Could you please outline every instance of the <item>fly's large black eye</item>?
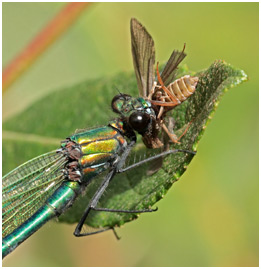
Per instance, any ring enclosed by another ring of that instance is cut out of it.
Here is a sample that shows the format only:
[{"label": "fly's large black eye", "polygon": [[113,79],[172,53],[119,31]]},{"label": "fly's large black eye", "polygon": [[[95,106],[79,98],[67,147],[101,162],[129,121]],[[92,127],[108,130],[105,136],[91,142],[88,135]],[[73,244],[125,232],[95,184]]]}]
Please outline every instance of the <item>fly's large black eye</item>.
[{"label": "fly's large black eye", "polygon": [[131,114],[129,118],[129,122],[132,128],[138,132],[145,132],[147,128],[149,123],[150,123],[150,116],[148,114],[140,112],[135,112]]}]

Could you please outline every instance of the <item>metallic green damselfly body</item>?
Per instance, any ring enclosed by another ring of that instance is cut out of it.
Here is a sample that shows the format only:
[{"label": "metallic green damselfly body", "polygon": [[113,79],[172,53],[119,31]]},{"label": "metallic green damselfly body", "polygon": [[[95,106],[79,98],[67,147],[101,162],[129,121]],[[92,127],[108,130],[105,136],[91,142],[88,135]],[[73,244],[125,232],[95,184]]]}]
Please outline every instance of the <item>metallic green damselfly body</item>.
[{"label": "metallic green damselfly body", "polygon": [[[166,130],[164,119],[166,112],[173,107],[173,100],[164,94],[164,85],[174,73],[180,61],[185,57],[183,52],[174,51],[163,72],[164,81],[158,76],[161,86],[157,86],[157,82],[154,83],[153,73],[154,57],[154,48],[152,38],[136,19],[131,20],[133,58],[140,95],[144,97],[134,98],[122,92],[113,98],[111,104],[112,110],[119,116],[106,126],[73,134],[61,142],[60,148],[35,158],[18,167],[3,177],[3,209],[2,214],[3,218],[2,230],[3,234],[2,247],[3,258],[7,255],[48,221],[53,218],[62,214],[72,205],[76,198],[84,192],[91,180],[105,171],[108,171],[101,184],[88,204],[74,232],[74,236],[83,236],[91,234],[82,232],[82,228],[91,210],[95,210],[111,212],[136,213],[150,212],[154,209],[132,210],[123,210],[103,208],[97,208],[98,201],[113,178],[117,173],[121,173],[150,161],[178,152],[195,154],[187,150],[169,150],[124,168],[125,162],[136,142],[136,133],[140,134],[145,145],[149,148],[160,148],[163,144],[159,138],[162,129],[170,136],[172,130]],[[100,232],[114,227],[106,227],[98,231]],[[146,47],[148,51],[140,49]],[[141,66],[141,59],[144,61]]]},{"label": "metallic green damselfly body", "polygon": [[3,257],[9,253],[50,219],[59,215],[66,210],[83,190],[91,179],[109,167],[125,149],[127,144],[124,134],[123,126],[121,122],[115,121],[107,126],[81,133],[75,134],[61,143],[61,148],[55,151],[40,156],[20,166],[8,174],[3,179]]}]

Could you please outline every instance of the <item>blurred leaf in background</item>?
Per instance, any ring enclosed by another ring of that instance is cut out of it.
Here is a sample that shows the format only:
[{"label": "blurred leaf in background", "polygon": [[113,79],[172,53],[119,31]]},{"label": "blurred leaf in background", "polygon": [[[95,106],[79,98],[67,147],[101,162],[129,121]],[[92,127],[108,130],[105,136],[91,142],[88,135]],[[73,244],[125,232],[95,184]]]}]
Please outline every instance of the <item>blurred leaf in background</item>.
[{"label": "blurred leaf in background", "polygon": [[[137,17],[146,27],[153,36],[156,46],[156,58],[163,63],[174,48],[180,49],[186,41],[188,55],[186,62],[191,70],[199,70],[207,67],[216,59],[223,59],[246,71],[250,78],[249,82],[227,93],[223,99],[213,120],[199,145],[198,153],[187,172],[163,200],[158,205],[160,210],[154,214],[146,215],[118,230],[123,240],[116,241],[111,232],[85,238],[73,238],[74,226],[51,222],[26,241],[4,261],[4,266],[258,266],[258,260],[258,8],[258,3],[97,3],[87,10],[69,31],[53,44],[24,75],[11,86],[3,96],[3,126],[8,126],[14,116],[29,108],[26,114],[30,115],[30,106],[54,91],[51,98],[58,98],[58,92],[87,79],[99,78],[104,82],[109,76],[120,72],[133,70],[131,61],[129,23],[131,17]],[[41,29],[66,3],[3,3],[3,67],[7,64]],[[68,121],[62,121],[61,133],[64,137],[56,137],[52,130],[59,122],[59,113],[52,111],[42,101],[42,114],[38,116],[47,117],[47,121],[33,121],[30,125],[31,130],[48,131],[49,137],[60,139],[73,133],[75,128],[93,127],[88,124],[94,114],[103,109],[105,116],[97,120],[97,124],[106,124],[110,118],[108,114],[111,97],[104,94],[97,96],[90,83],[85,105],[68,107]],[[21,142],[7,148],[19,157],[8,161],[7,165],[3,164],[3,169],[11,169],[20,163],[54,148],[54,143],[27,142],[22,136]],[[10,144],[18,137],[10,138],[3,128],[3,145]],[[21,125],[16,130],[26,134],[31,132]],[[80,113],[84,114],[84,122],[77,116],[74,122],[69,120]],[[120,90],[129,94],[131,85],[126,84],[126,88]],[[66,100],[60,100],[62,111],[67,105]],[[157,20],[152,14],[165,14]]]}]

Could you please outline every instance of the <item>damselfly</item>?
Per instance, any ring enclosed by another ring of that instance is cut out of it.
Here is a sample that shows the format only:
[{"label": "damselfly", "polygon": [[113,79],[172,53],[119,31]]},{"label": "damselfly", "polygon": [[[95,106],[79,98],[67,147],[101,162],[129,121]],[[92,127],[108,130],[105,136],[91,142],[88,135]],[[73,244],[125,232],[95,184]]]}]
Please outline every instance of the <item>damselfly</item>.
[{"label": "damselfly", "polygon": [[[159,137],[161,129],[167,133],[173,142],[178,142],[174,134],[165,126],[164,119],[168,111],[183,101],[194,92],[198,79],[188,76],[173,82],[178,65],[185,56],[184,52],[174,51],[161,74],[157,71],[158,81],[154,81],[154,72],[155,53],[153,40],[146,30],[136,19],[131,19],[131,26],[132,50],[134,64],[139,90],[141,97],[135,99],[129,95],[120,93],[112,99],[111,106],[113,111],[118,114],[118,118],[112,121],[106,126],[86,131],[78,132],[61,142],[61,147],[57,150],[39,156],[21,165],[3,177],[3,223],[2,228],[3,236],[2,251],[4,257],[11,252],[19,245],[49,220],[65,212],[73,203],[78,196],[83,193],[91,180],[106,170],[106,175],[101,184],[87,206],[74,232],[74,236],[85,236],[93,233],[84,233],[82,228],[91,210],[112,212],[135,213],[152,212],[154,209],[132,210],[122,210],[103,208],[97,208],[98,201],[115,175],[129,170],[150,161],[159,159],[169,154],[180,152],[194,154],[194,152],[179,149],[169,150],[135,163],[125,168],[125,162],[136,142],[136,133],[141,135],[145,145],[149,148],[160,148],[163,144]],[[97,232],[108,230],[114,227],[106,227]]]}]

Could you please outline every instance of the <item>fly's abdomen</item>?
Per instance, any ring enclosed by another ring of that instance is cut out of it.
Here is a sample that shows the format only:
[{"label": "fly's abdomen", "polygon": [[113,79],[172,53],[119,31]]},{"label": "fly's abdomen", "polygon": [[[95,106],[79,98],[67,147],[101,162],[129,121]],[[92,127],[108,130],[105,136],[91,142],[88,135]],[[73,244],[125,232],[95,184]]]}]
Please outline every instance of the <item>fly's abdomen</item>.
[{"label": "fly's abdomen", "polygon": [[[76,180],[87,182],[92,178],[97,175],[106,170],[117,157],[123,150],[126,146],[126,141],[119,131],[109,126],[105,126],[100,128],[80,133],[74,135],[69,138],[71,142],[75,143],[75,147],[79,148],[80,156],[77,163],[74,163],[74,171],[78,170],[78,177],[74,178]],[[69,178],[73,180],[74,175],[69,170]]]},{"label": "fly's abdomen", "polygon": [[188,75],[186,75],[176,80],[167,87],[167,88],[172,94],[180,103],[184,101],[190,96],[194,93],[198,81],[198,77],[192,77]]}]

